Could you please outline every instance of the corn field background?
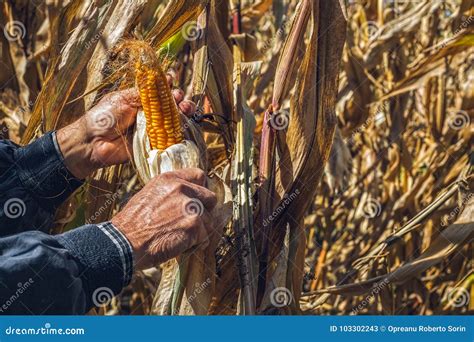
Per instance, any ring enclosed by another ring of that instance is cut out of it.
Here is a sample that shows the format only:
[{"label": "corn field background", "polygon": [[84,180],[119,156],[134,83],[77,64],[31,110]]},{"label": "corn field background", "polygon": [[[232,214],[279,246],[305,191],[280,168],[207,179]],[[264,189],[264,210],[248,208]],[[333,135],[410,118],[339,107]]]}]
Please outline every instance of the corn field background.
[{"label": "corn field background", "polygon": [[[474,0],[422,1],[350,0],[85,0],[0,0],[0,136],[24,145],[47,131],[62,127],[76,120],[108,92],[128,86],[122,57],[124,42],[138,39],[152,47],[164,67],[176,76],[175,85],[197,104],[196,114],[185,119],[184,130],[192,126],[199,139],[203,169],[225,182],[232,192],[232,217],[225,222],[225,235],[213,237],[208,248],[190,259],[187,272],[169,273],[169,264],[136,273],[132,282],[119,296],[106,300],[90,314],[177,314],[181,315],[290,314],[395,314],[399,315],[466,314],[474,312],[474,204],[472,166],[474,99]],[[99,170],[58,211],[52,233],[59,233],[84,224],[107,221],[142,186],[133,163]]]}]

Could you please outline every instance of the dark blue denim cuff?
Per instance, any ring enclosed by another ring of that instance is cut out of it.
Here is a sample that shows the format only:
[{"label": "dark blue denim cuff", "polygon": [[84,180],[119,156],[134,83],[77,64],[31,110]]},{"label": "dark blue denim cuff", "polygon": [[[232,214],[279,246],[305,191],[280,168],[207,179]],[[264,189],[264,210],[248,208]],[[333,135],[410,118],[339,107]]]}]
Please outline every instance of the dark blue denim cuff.
[{"label": "dark blue denim cuff", "polygon": [[132,249],[127,239],[111,223],[107,222],[97,225],[87,225],[56,236],[57,241],[67,249],[80,263],[84,267],[80,277],[84,280],[86,294],[88,299],[92,299],[92,304],[97,306],[100,301],[98,297],[99,293],[108,293],[116,295],[121,291],[123,287],[129,284],[133,273],[133,258]]}]

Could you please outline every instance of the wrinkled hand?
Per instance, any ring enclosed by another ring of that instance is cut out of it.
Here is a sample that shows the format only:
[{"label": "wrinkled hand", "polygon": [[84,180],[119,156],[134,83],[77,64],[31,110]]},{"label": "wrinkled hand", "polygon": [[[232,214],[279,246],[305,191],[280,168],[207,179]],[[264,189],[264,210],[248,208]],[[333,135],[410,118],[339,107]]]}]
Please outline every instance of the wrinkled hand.
[{"label": "wrinkled hand", "polygon": [[[141,106],[138,93],[135,88],[110,93],[103,97],[96,106],[91,109],[82,117],[70,125],[61,129],[57,133],[57,139],[67,167],[76,178],[83,179],[99,168],[127,162],[132,154],[132,127],[136,119],[137,113]],[[178,106],[186,116],[195,112],[195,105],[190,101],[184,100],[184,92],[179,89],[174,89],[173,94]],[[172,76],[168,75],[168,80],[171,86]]]},{"label": "wrinkled hand", "polygon": [[213,232],[214,228],[209,212],[216,206],[216,195],[205,187],[206,178],[203,170],[190,168],[171,172],[165,173],[154,178],[138,193],[130,200],[123,210],[116,215],[111,221],[129,240],[133,248],[135,262],[139,268],[149,267],[173,258],[195,246],[206,247],[209,242],[208,237]]}]

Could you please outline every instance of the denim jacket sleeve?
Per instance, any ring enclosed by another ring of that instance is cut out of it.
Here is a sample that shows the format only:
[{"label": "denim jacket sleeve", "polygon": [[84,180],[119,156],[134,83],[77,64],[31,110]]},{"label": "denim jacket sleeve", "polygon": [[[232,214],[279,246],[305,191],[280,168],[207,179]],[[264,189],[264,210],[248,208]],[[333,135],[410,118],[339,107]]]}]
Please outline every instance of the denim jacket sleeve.
[{"label": "denim jacket sleeve", "polygon": [[99,225],[87,225],[59,235],[51,236],[39,231],[26,232],[6,237],[0,239],[0,314],[84,314],[94,306],[99,306],[109,301],[130,282],[133,270],[132,249],[125,237],[111,224],[107,222]]},{"label": "denim jacket sleeve", "polygon": [[51,132],[43,136],[27,146],[21,147],[7,140],[0,140],[0,237],[29,230],[47,231],[51,226],[54,213],[58,206],[81,185],[82,181],[75,178],[66,168],[55,139],[55,133]]},{"label": "denim jacket sleeve", "polygon": [[72,176],[65,166],[53,132],[47,134],[25,147],[20,147],[10,141],[0,140],[0,314],[82,314],[118,293],[130,282],[133,270],[133,262],[132,249],[127,239],[109,222],[97,225],[87,225],[59,235],[53,236],[45,234],[51,225],[55,210],[82,182]]}]

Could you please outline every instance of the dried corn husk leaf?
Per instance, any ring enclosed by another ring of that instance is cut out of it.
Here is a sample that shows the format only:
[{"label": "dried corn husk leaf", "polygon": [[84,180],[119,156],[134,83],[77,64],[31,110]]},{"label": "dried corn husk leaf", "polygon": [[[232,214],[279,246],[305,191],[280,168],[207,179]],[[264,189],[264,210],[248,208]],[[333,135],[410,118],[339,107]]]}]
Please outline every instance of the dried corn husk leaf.
[{"label": "dried corn husk leaf", "polygon": [[[71,35],[63,49],[61,54],[56,59],[52,60],[46,76],[46,80],[34,106],[31,118],[24,136],[22,142],[27,143],[34,137],[36,132],[39,128],[42,119],[45,119],[44,127],[47,131],[56,128],[63,109],[69,96],[73,90],[74,85],[93,53],[93,49],[89,48],[91,44],[95,46],[98,40],[93,37],[99,36],[112,12],[114,7],[110,1],[106,0],[95,0],[89,5],[83,19]],[[49,113],[45,117],[44,113]]]},{"label": "dried corn husk leaf", "polygon": [[335,286],[321,291],[316,291],[317,295],[325,293],[347,295],[358,295],[366,293],[370,291],[376,286],[378,282],[393,283],[402,283],[408,279],[417,276],[423,271],[441,262],[453,253],[457,251],[474,238],[474,224],[471,219],[474,215],[474,198],[473,196],[457,220],[451,225],[441,232],[440,236],[417,258],[408,262],[394,271],[386,275],[373,278],[362,282],[346,285]]},{"label": "dried corn husk leaf", "polygon": [[167,40],[180,30],[186,22],[195,20],[205,7],[209,0],[175,0],[169,2],[161,17],[147,35],[146,40],[150,41],[152,46],[160,46]]},{"label": "dried corn husk leaf", "polygon": [[[317,1],[313,3],[312,38],[297,79],[295,95],[292,99],[288,130],[285,138],[286,146],[280,145],[281,154],[276,181],[276,190],[281,199],[286,195],[297,193],[299,197],[284,207],[283,213],[297,222],[302,218],[307,208],[303,203],[302,199],[315,196],[317,181],[321,176],[330,151],[336,122],[334,113],[338,84],[338,73],[345,33],[345,21],[338,1]],[[296,289],[300,288],[303,274],[292,286]],[[284,226],[286,220],[277,218],[277,227]],[[336,28],[329,34],[328,27]],[[295,299],[299,299],[299,292],[296,292]],[[301,231],[297,236],[303,236]]]}]

